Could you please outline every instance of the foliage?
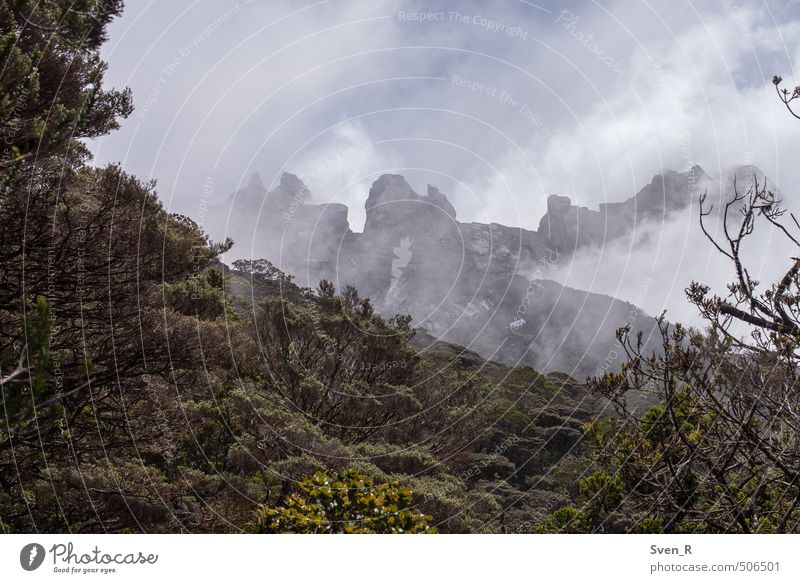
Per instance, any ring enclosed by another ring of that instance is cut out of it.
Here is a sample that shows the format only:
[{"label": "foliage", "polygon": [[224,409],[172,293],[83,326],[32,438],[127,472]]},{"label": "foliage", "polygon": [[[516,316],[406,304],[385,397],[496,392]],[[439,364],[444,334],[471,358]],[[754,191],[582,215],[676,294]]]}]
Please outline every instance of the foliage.
[{"label": "foliage", "polygon": [[618,509],[624,498],[623,484],[618,476],[612,476],[603,469],[599,469],[579,482],[578,506],[568,505],[561,508],[552,513],[544,522],[538,525],[537,532],[544,533],[567,533],[574,534],[578,533],[601,532],[605,529],[605,524],[609,515]]},{"label": "foliage", "polygon": [[132,109],[130,90],[112,91],[102,89],[102,79],[107,65],[99,58],[99,49],[105,38],[105,27],[122,9],[122,0],[97,2],[93,0],[21,0],[0,3],[0,112],[0,136],[3,149],[0,158],[0,171],[7,172],[24,160],[45,159],[54,156],[85,154],[85,148],[77,140],[100,136],[118,127],[118,118],[128,116]]},{"label": "foliage", "polygon": [[[545,520],[544,529],[585,527],[590,531],[729,533],[795,533],[800,523],[800,396],[797,389],[797,373],[800,363],[800,260],[791,257],[783,276],[765,288],[750,275],[742,253],[758,222],[773,228],[795,246],[800,247],[800,223],[792,216],[791,226],[782,221],[785,211],[778,196],[756,179],[745,193],[734,182],[734,193],[716,215],[703,195],[700,200],[701,227],[711,243],[732,265],[735,276],[724,297],[713,293],[709,286],[694,281],[686,294],[709,325],[704,332],[666,323],[663,315],[657,321],[662,348],[658,355],[644,349],[641,335],[631,339],[628,327],[618,330],[618,338],[627,358],[620,371],[587,380],[590,390],[615,404],[617,416],[592,422],[587,427],[599,464],[614,474],[613,485],[607,475],[591,484],[582,481],[580,497],[602,485],[603,504],[571,514],[566,510]],[[631,395],[639,402],[643,394],[656,404],[640,414],[631,404]],[[778,91],[789,110],[800,92]],[[711,229],[709,221],[718,220],[720,229]],[[724,239],[716,239],[711,232],[724,232]],[[778,89],[782,79],[775,77]]]},{"label": "foliage", "polygon": [[323,534],[346,533],[408,534],[437,532],[430,524],[432,517],[413,511],[411,491],[395,482],[390,483],[374,484],[373,480],[351,469],[340,471],[332,477],[322,471],[298,483],[298,492],[286,498],[282,505],[273,508],[265,506],[259,509],[257,527],[258,532]]},{"label": "foliage", "polygon": [[[130,92],[103,88],[105,65],[98,56],[108,22],[121,10],[121,2],[24,0],[0,4],[0,136],[7,147],[0,157],[0,418],[0,530],[4,532],[240,532],[260,516],[262,530],[274,530],[272,519],[292,520],[295,529],[398,531],[501,532],[568,500],[575,481],[561,459],[580,460],[583,448],[581,428],[597,407],[570,378],[492,363],[463,348],[437,342],[423,349],[408,315],[383,316],[353,288],[338,289],[324,280],[316,290],[301,288],[266,259],[238,260],[230,268],[219,261],[233,241],[212,242],[195,221],[165,210],[152,183],[143,182],[115,165],[93,168],[82,140],[112,131],[131,110]],[[323,489],[316,472],[343,487]]]},{"label": "foliage", "polygon": [[276,267],[269,261],[265,259],[240,259],[232,262],[233,269],[251,276],[255,279],[262,282],[268,282],[275,281],[289,283],[295,278],[285,274]]}]

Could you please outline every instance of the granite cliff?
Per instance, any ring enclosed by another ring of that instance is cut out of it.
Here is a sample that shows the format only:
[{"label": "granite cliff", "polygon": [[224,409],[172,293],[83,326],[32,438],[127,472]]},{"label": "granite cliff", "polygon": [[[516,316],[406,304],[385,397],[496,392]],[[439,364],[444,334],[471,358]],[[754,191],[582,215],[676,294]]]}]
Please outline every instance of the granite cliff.
[{"label": "granite cliff", "polygon": [[407,313],[432,337],[465,346],[486,357],[511,364],[528,364],[542,371],[562,371],[580,377],[614,367],[617,351],[614,329],[629,322],[647,338],[653,330],[653,319],[640,314],[637,307],[611,297],[565,287],[548,278],[553,269],[581,247],[600,246],[612,239],[625,236],[644,222],[658,220],[693,203],[709,178],[697,165],[687,172],[663,172],[634,196],[622,202],[601,204],[598,210],[573,205],[567,197],[551,195],[537,231],[500,225],[458,222],[455,207],[435,186],[428,186],[426,195],[417,194],[402,175],[384,174],[373,183],[366,202],[366,222],[362,234],[351,231],[347,219],[347,207],[340,204],[315,204],[307,186],[296,176],[284,173],[278,186],[267,193],[257,175],[227,201],[232,221],[241,229],[251,229],[256,238],[254,255],[263,256],[295,277],[298,284],[315,287],[321,279],[329,279],[340,289],[350,284],[372,299],[379,311],[386,314]]}]

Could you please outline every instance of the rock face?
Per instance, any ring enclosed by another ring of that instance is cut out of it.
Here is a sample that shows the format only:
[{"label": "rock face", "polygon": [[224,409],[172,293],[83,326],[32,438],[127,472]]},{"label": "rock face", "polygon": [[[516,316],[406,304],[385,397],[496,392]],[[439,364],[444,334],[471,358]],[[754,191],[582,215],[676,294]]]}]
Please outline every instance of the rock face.
[{"label": "rock face", "polygon": [[434,337],[470,348],[483,356],[511,364],[529,364],[543,371],[564,371],[578,378],[615,367],[616,349],[615,329],[630,321],[647,337],[653,330],[653,319],[639,316],[636,307],[610,297],[567,288],[547,278],[557,265],[581,246],[597,246],[631,231],[643,220],[658,218],[684,207],[696,198],[699,182],[708,179],[698,166],[685,173],[665,172],[625,202],[604,204],[597,210],[574,206],[567,197],[549,196],[547,210],[536,232],[494,224],[458,223],[454,207],[436,187],[430,185],[425,196],[416,193],[402,175],[385,174],[373,183],[366,204],[366,222],[362,234],[349,230],[346,206],[339,204],[312,204],[310,191],[298,177],[285,173],[277,187],[267,193],[257,178],[230,198],[231,214],[254,231],[257,242],[254,255],[264,257],[294,276],[300,285],[315,287],[322,278],[332,281],[339,289],[352,284],[384,314],[410,313],[416,324]]},{"label": "rock face", "polygon": [[538,232],[545,234],[553,248],[563,253],[571,253],[577,248],[588,245],[601,246],[607,241],[625,235],[645,220],[658,220],[673,211],[683,209],[696,199],[701,189],[710,179],[699,166],[694,166],[690,171],[683,173],[667,171],[663,174],[654,176],[651,183],[633,197],[623,202],[600,204],[598,211],[572,205],[568,197],[552,195],[547,200],[547,212],[540,221]]},{"label": "rock face", "polygon": [[222,206],[228,208],[230,214],[229,227],[226,232],[234,238],[244,238],[248,235],[257,242],[258,255],[268,259],[289,273],[298,275],[298,279],[314,281],[318,276],[330,279],[335,270],[336,255],[331,253],[343,244],[342,238],[350,234],[348,222],[348,208],[342,204],[312,204],[312,195],[304,183],[295,175],[284,173],[278,186],[266,192],[257,173],[252,176],[248,185],[235,193]]}]

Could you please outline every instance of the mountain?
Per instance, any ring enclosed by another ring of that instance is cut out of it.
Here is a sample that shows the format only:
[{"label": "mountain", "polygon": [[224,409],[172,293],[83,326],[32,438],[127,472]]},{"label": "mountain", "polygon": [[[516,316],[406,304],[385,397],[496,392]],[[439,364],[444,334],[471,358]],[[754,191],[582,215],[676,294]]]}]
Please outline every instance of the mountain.
[{"label": "mountain", "polygon": [[572,205],[568,197],[553,195],[548,197],[547,212],[540,221],[538,231],[546,236],[551,247],[565,253],[570,253],[582,246],[601,246],[608,241],[630,233],[636,226],[646,221],[662,220],[670,213],[684,208],[697,199],[697,193],[709,187],[710,179],[699,166],[694,166],[690,171],[682,173],[668,171],[653,177],[652,181],[634,196],[622,202],[601,203],[598,210]]},{"label": "mountain", "polygon": [[634,196],[622,202],[601,204],[598,211],[573,205],[568,197],[551,195],[537,231],[501,225],[458,222],[455,207],[435,186],[428,186],[426,195],[417,194],[402,175],[386,174],[374,181],[365,204],[366,220],[362,234],[349,229],[345,204],[314,204],[311,192],[299,178],[285,172],[276,188],[267,192],[257,175],[225,203],[237,230],[250,230],[255,236],[254,252],[295,276],[298,284],[313,287],[325,278],[341,289],[350,284],[372,300],[381,314],[408,313],[433,338],[458,344],[489,358],[509,364],[526,364],[545,371],[563,371],[579,378],[617,367],[618,347],[614,331],[628,322],[648,340],[655,329],[653,319],[641,313],[635,305],[607,296],[566,287],[550,279],[551,273],[581,247],[598,246],[629,233],[645,221],[658,220],[691,204],[711,181],[698,165],[684,173],[664,171]]}]

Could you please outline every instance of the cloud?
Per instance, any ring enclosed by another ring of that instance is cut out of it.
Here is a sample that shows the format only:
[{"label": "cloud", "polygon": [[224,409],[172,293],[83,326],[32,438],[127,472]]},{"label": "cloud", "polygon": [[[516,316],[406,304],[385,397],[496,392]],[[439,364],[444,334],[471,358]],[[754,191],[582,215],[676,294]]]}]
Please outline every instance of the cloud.
[{"label": "cloud", "polygon": [[[567,286],[609,295],[633,303],[650,315],[658,315],[666,311],[668,320],[696,326],[704,326],[696,308],[687,301],[685,290],[694,281],[709,285],[713,293],[726,298],[728,283],[735,281],[736,274],[732,263],[717,250],[700,229],[700,205],[696,203],[661,220],[639,224],[630,236],[608,241],[600,248],[583,248],[560,267],[551,277]],[[761,291],[780,279],[791,265],[797,250],[793,243],[761,218],[751,234],[741,246],[743,262],[754,279],[762,282]],[[707,181],[707,209],[713,204],[713,213],[704,220],[708,232],[727,249],[721,218],[722,201],[727,201],[733,193],[731,173]],[[729,212],[729,224],[737,229],[741,217],[735,209]],[[741,193],[747,192],[753,183],[741,179],[736,188]]]},{"label": "cloud", "polygon": [[[419,192],[430,182],[449,195],[461,218],[536,229],[549,193],[564,194],[587,206],[629,198],[665,168],[684,170],[697,163],[717,177],[734,164],[756,164],[781,187],[791,207],[798,200],[800,128],[779,105],[769,80],[777,70],[790,82],[795,75],[790,65],[800,57],[800,12],[795,2],[742,0],[654,3],[608,2],[508,2],[498,5],[472,0],[457,3],[391,0],[296,3],[198,0],[188,6],[133,3],[113,26],[106,50],[111,84],[132,86],[139,110],[115,134],[92,143],[98,162],[121,160],[132,173],[159,179],[160,193],[170,208],[193,217],[204,203],[222,201],[259,170],[266,184],[275,184],[283,171],[295,172],[309,184],[316,200],[346,202],[354,229],[363,225],[363,206],[371,181],[382,172],[402,172]],[[649,294],[648,310],[681,302],[685,276],[716,268],[695,253],[704,244],[689,216],[652,226],[652,232],[633,246],[612,243],[601,256],[580,256],[566,282],[630,298],[653,257],[658,273],[681,273],[682,281],[667,282]]]},{"label": "cloud", "polygon": [[[663,169],[686,170],[698,163],[710,174],[720,175],[733,164],[756,164],[795,199],[795,184],[800,184],[800,168],[787,162],[800,145],[800,126],[793,125],[774,94],[770,79],[775,70],[788,70],[787,62],[797,56],[800,21],[796,17],[775,26],[769,8],[744,5],[694,17],[666,37],[651,32],[658,15],[635,18],[628,13],[629,3],[617,4],[602,15],[575,10],[563,23],[562,55],[565,59],[564,74],[574,80],[574,92],[592,96],[587,106],[577,100],[573,110],[545,118],[520,150],[509,148],[502,154],[496,173],[479,176],[467,186],[495,202],[485,218],[528,227],[544,212],[546,196],[551,193],[568,194],[575,202],[596,208],[599,203],[623,200],[636,193]],[[591,37],[591,46],[616,62],[626,55],[624,76],[618,74],[602,83],[589,80],[601,68],[607,76],[616,70],[605,65],[583,41]],[[792,45],[783,47],[780,38],[791,40]],[[617,46],[624,37],[630,37],[626,46]],[[629,22],[614,22],[620,16]]]},{"label": "cloud", "polygon": [[356,122],[345,122],[336,125],[313,139],[297,156],[287,162],[287,168],[302,178],[312,193],[315,202],[334,202],[346,204],[350,210],[348,217],[351,229],[360,232],[363,228],[366,217],[364,206],[372,182],[381,174],[387,172],[396,172],[401,162],[381,152],[380,144],[376,144],[362,125]]}]

